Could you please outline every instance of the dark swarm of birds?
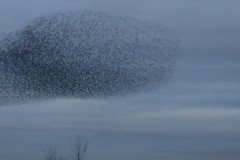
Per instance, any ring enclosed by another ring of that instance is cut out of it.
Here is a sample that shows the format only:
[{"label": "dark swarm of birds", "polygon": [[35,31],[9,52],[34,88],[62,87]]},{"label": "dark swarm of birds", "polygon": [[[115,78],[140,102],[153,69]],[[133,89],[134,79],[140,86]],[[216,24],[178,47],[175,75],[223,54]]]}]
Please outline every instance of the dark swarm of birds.
[{"label": "dark swarm of birds", "polygon": [[61,97],[66,98],[80,98],[103,97],[131,94],[160,85],[168,76],[174,67],[176,59],[176,51],[177,47],[172,34],[165,29],[157,25],[140,21],[136,19],[123,17],[113,16],[108,14],[89,11],[82,11],[80,12],[71,12],[59,13],[34,19],[29,25],[18,31],[1,36],[0,43],[0,103],[16,102],[25,101],[31,99],[57,98]]}]

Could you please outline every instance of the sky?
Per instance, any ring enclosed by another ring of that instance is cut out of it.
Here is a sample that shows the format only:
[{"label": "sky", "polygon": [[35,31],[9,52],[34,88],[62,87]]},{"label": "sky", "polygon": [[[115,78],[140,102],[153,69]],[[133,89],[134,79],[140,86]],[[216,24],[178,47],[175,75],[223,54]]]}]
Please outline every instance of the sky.
[{"label": "sky", "polygon": [[130,1],[124,0],[104,0],[100,1],[94,0],[44,0],[40,1],[34,0],[0,0],[0,32],[7,33],[17,30],[26,25],[34,18],[59,11],[87,9],[97,11],[102,11],[116,15],[132,17],[162,25],[175,33],[180,50],[176,69],[170,80],[153,90],[138,94],[118,98],[81,100],[77,99],[57,99],[18,105],[0,106],[0,159],[9,160],[17,158],[21,160],[34,159],[38,160],[43,159],[42,153],[47,146],[54,144],[58,146],[60,154],[66,152],[64,148],[78,136],[89,141],[89,148],[87,158],[92,160],[103,159],[122,159],[157,160],[161,159],[170,160],[203,160],[235,160],[240,158],[240,84],[240,62],[240,44],[240,29],[239,12],[240,0],[214,0],[210,1],[176,0],[134,0]]}]

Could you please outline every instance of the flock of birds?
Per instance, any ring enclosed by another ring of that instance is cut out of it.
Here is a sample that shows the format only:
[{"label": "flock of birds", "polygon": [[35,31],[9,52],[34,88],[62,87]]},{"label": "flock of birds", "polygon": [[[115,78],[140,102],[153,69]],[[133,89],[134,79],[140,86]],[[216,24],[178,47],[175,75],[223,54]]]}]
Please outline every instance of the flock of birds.
[{"label": "flock of birds", "polygon": [[132,18],[114,16],[104,13],[88,11],[82,11],[78,12],[71,12],[59,13],[34,19],[30,24],[18,31],[2,35],[0,39],[0,103],[24,102],[31,99],[57,98],[61,97],[66,98],[79,98],[106,97],[118,95],[124,95],[134,93],[157,86],[165,80],[174,67],[177,47],[172,34],[160,26],[145,22]]}]

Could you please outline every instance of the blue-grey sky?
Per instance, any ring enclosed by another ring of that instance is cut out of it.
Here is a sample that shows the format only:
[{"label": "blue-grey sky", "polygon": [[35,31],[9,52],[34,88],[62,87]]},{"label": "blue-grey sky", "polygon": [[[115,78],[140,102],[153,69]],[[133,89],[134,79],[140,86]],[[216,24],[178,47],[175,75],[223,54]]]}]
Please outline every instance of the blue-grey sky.
[{"label": "blue-grey sky", "polygon": [[113,14],[132,17],[160,24],[171,30],[176,34],[181,51],[175,73],[169,82],[161,86],[156,90],[121,98],[114,98],[103,100],[96,99],[82,100],[67,100],[61,99],[42,102],[35,102],[23,105],[5,106],[0,108],[0,159],[9,160],[17,157],[21,160],[30,159],[37,156],[41,159],[42,150],[51,143],[56,144],[63,148],[77,135],[83,136],[90,141],[88,158],[94,160],[99,159],[147,159],[156,160],[162,158],[169,160],[177,159],[182,160],[194,159],[217,160],[235,160],[240,158],[240,83],[240,53],[240,29],[239,12],[240,0],[214,0],[210,1],[176,0],[120,0],[44,0],[40,1],[34,0],[0,0],[0,32],[8,32],[17,30],[28,23],[35,17],[63,10],[71,10],[88,9],[107,12]]}]

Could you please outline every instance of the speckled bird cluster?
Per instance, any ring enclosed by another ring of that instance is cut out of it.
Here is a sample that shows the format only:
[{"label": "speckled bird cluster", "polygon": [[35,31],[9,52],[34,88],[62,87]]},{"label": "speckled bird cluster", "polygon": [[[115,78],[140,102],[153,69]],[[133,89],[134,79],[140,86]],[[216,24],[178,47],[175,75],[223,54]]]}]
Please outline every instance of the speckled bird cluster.
[{"label": "speckled bird cluster", "polygon": [[108,14],[89,11],[81,11],[79,12],[71,12],[59,13],[48,16],[41,17],[34,20],[27,26],[18,31],[1,36],[0,43],[0,100],[2,103],[12,101],[22,101],[33,98],[74,97],[82,98],[95,97],[104,97],[138,92],[144,89],[158,85],[164,80],[172,69],[175,61],[176,53],[176,45],[173,38],[169,32],[159,26],[144,22],[131,18],[113,16]]}]

